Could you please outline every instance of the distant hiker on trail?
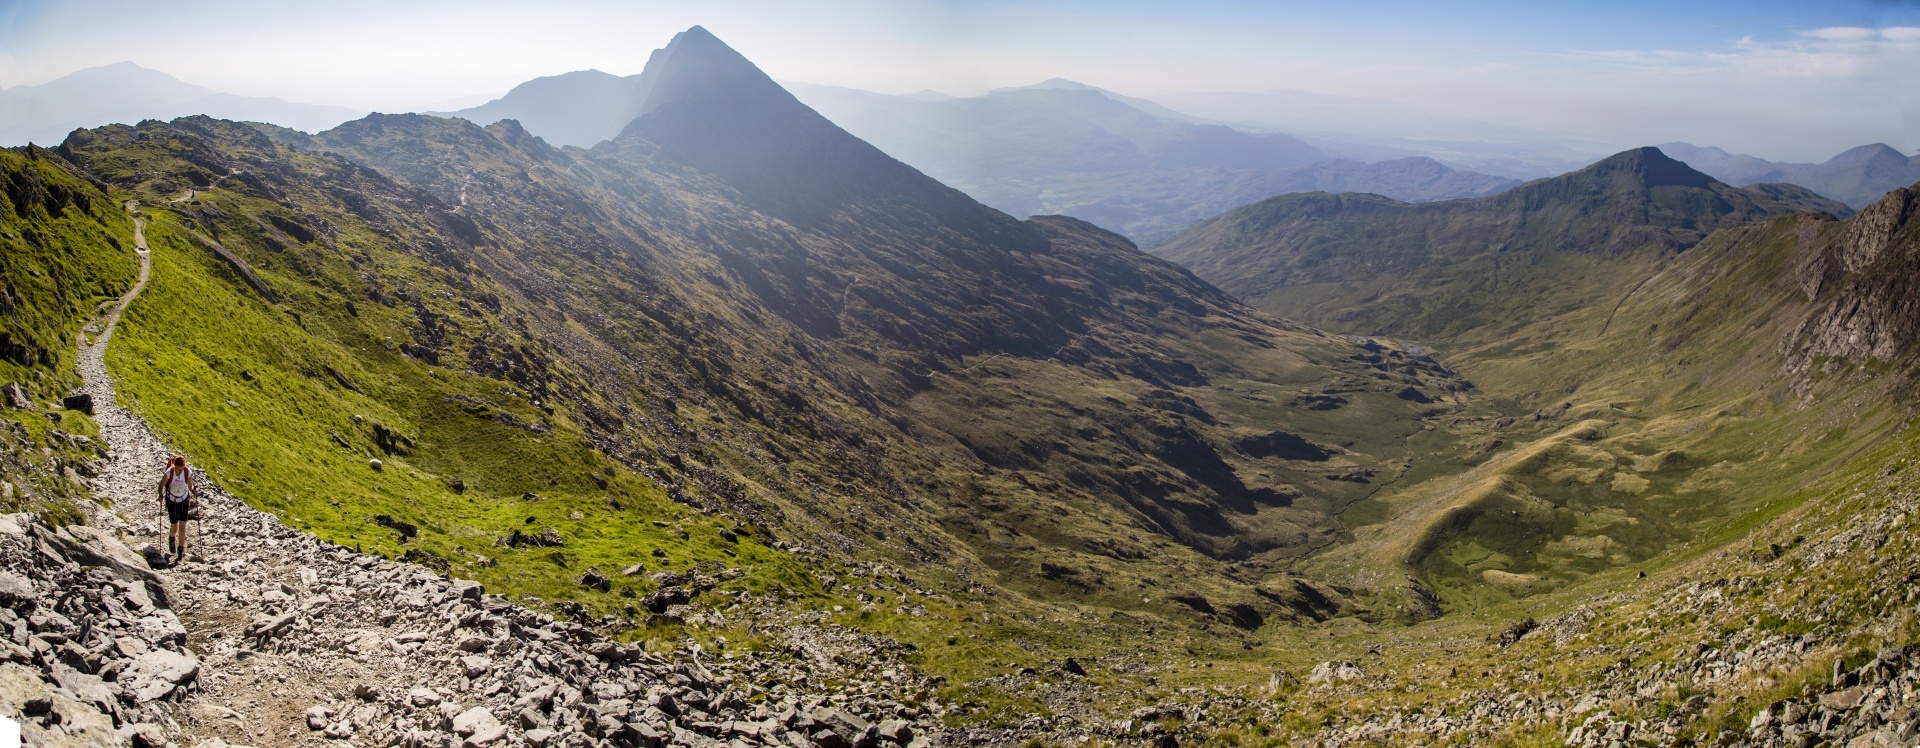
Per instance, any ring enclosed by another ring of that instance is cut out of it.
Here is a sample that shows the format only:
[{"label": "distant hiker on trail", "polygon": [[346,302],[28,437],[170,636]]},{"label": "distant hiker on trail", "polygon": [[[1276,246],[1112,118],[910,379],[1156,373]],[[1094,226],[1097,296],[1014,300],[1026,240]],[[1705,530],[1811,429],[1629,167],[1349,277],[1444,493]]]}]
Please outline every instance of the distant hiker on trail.
[{"label": "distant hiker on trail", "polygon": [[168,536],[168,554],[182,559],[186,551],[188,521],[198,512],[195,503],[196,487],[184,457],[176,455],[169,458],[166,470],[160,482],[160,491],[170,525]]}]

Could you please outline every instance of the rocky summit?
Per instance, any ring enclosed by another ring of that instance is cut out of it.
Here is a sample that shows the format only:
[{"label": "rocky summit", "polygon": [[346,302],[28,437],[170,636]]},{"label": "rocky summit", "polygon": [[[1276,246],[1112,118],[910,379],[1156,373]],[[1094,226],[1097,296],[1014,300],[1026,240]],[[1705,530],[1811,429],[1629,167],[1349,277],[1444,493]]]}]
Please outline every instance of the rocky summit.
[{"label": "rocky summit", "polygon": [[[1858,211],[1791,184],[1728,185],[1648,147],[1486,197],[1411,204],[1371,194],[1282,194],[1198,223],[1148,254],[1120,235],[1068,216],[1010,217],[918,172],[824,118],[698,26],[677,36],[583,128],[619,128],[590,147],[549,143],[517,122],[374,114],[319,133],[199,116],[75,130],[57,147],[0,151],[0,711],[36,746],[822,746],[1916,745],[1920,729],[1920,550],[1915,544],[1916,199],[1905,187]],[[200,492],[184,549],[170,547],[158,476],[170,455],[185,456]],[[516,90],[514,102],[606,89],[589,75]]]}]

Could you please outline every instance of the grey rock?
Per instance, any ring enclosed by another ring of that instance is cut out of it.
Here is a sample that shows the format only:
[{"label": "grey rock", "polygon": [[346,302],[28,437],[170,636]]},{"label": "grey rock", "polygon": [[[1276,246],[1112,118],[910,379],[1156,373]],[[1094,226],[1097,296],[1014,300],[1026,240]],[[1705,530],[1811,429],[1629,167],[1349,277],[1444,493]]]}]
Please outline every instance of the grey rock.
[{"label": "grey rock", "polygon": [[451,723],[451,728],[454,733],[464,738],[468,738],[491,731],[501,725],[488,709],[477,706],[453,716]]},{"label": "grey rock", "polygon": [[1365,677],[1364,673],[1355,663],[1343,661],[1339,662],[1328,661],[1316,665],[1306,681],[1311,684],[1342,682],[1359,680]]},{"label": "grey rock", "polygon": [[33,587],[29,581],[12,573],[0,570],[0,600],[11,604],[23,602],[34,599],[35,593]]},{"label": "grey rock", "polygon": [[192,682],[198,675],[200,666],[197,659],[181,653],[163,649],[155,649],[136,659],[120,675],[121,688],[137,703],[144,703],[163,698],[173,692],[175,688]]},{"label": "grey rock", "polygon": [[461,599],[479,602],[485,594],[484,585],[476,581],[471,580],[455,579],[449,585],[449,591]]},{"label": "grey rock", "polygon": [[285,630],[298,620],[301,615],[297,610],[276,616],[264,616],[256,618],[246,629],[246,635],[250,637],[263,638],[271,637]]},{"label": "grey rock", "polygon": [[492,670],[493,664],[492,660],[488,657],[476,655],[470,655],[459,658],[465,674],[470,679],[477,678]]},{"label": "grey rock", "polygon": [[127,732],[132,746],[136,748],[165,748],[167,741],[159,726],[151,723],[138,723],[130,726]]},{"label": "grey rock", "polygon": [[29,393],[20,382],[11,382],[0,387],[0,397],[4,398],[8,406],[14,409],[25,410],[37,410]]},{"label": "grey rock", "polygon": [[878,737],[897,743],[905,744],[911,742],[914,736],[911,724],[903,720],[894,719],[883,721],[878,726],[877,731]]}]

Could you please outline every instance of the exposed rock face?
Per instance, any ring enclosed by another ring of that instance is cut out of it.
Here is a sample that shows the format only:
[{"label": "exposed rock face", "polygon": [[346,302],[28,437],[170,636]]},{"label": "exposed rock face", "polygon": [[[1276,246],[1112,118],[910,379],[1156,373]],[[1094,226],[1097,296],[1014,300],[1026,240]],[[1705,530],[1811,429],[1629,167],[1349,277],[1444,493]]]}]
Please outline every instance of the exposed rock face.
[{"label": "exposed rock face", "polygon": [[1920,191],[1910,187],[1892,191],[1845,226],[1832,241],[1809,260],[1799,273],[1799,287],[1811,297],[1828,299],[1794,331],[1786,343],[1790,371],[1803,378],[1832,357],[1855,362],[1910,363],[1913,347],[1920,339],[1920,220]]}]

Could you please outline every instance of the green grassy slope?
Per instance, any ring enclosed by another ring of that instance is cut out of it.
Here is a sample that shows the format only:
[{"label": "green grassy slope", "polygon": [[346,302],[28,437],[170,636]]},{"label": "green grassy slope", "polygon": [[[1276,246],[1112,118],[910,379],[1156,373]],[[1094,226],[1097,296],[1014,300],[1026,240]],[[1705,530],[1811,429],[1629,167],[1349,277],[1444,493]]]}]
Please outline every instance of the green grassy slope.
[{"label": "green grassy slope", "polygon": [[[247,126],[199,119],[180,127],[106,128],[74,136],[65,147],[101,176],[124,186],[140,198],[154,257],[154,279],[123,320],[108,362],[130,404],[238,496],[336,542],[456,569],[508,592],[614,610],[632,601],[585,589],[573,581],[589,566],[613,576],[630,564],[681,571],[706,561],[743,571],[727,588],[814,590],[803,564],[751,537],[724,538],[735,525],[690,510],[583,438],[579,411],[546,393],[560,386],[588,389],[585,379],[512,324],[521,315],[486,278],[417,248],[442,242],[448,223],[392,207],[414,196],[385,178],[332,159],[291,157],[276,168],[314,172],[312,181],[268,181],[246,160],[276,147]],[[516,364],[510,367],[473,360],[425,360],[409,340],[420,328],[463,338]],[[514,530],[531,535],[557,530],[562,546],[496,544]],[[213,248],[215,244],[246,265],[265,293]],[[619,582],[645,593],[655,585],[638,576]],[[419,536],[406,540],[394,523],[417,526]],[[207,142],[224,138],[233,150],[216,152]]]},{"label": "green grassy slope", "polygon": [[64,410],[60,400],[81,385],[75,365],[75,339],[100,305],[119,296],[132,285],[138,266],[132,244],[132,225],[114,199],[44,149],[0,150],[0,295],[0,383],[19,384],[31,405],[24,410],[0,401],[0,442],[6,445],[0,468],[8,485],[0,488],[0,511],[38,510],[56,518],[73,518],[71,498],[89,495],[84,480],[93,473],[91,464],[103,456],[104,445],[92,440],[98,430],[83,412]]}]

